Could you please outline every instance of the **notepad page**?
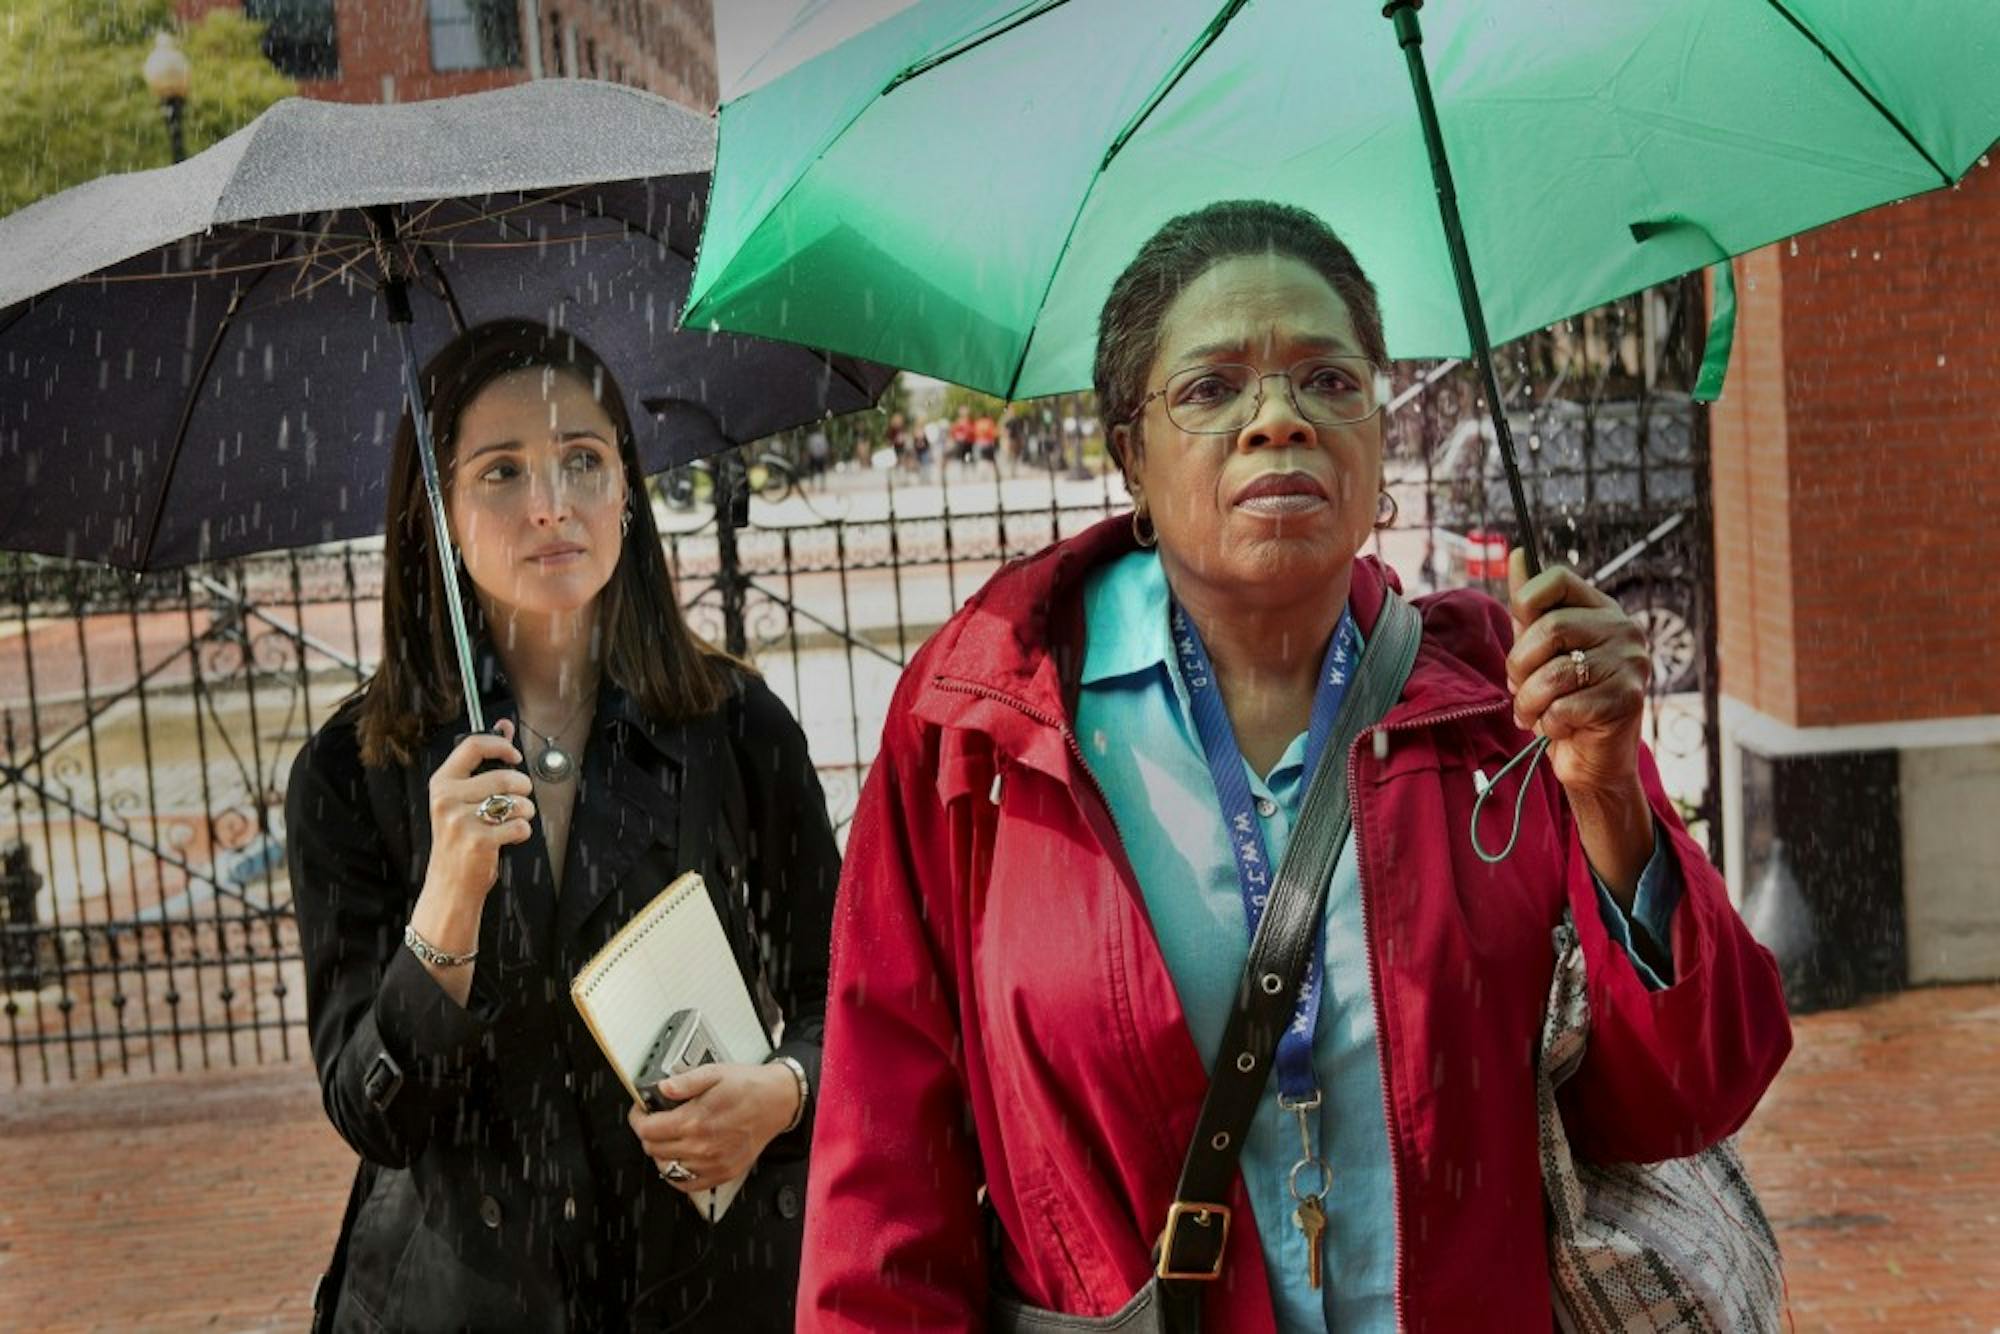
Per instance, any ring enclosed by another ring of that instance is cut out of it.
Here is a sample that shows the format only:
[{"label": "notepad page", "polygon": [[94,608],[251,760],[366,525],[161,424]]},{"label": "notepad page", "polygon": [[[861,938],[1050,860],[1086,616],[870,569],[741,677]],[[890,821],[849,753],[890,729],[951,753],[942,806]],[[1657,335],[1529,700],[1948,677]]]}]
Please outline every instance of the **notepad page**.
[{"label": "notepad page", "polygon": [[723,1060],[758,1064],[772,1050],[701,876],[691,873],[678,879],[607,945],[579,975],[572,989],[577,1002],[621,1076],[629,1084],[666,1019],[682,1008],[699,1008],[721,1048]]}]

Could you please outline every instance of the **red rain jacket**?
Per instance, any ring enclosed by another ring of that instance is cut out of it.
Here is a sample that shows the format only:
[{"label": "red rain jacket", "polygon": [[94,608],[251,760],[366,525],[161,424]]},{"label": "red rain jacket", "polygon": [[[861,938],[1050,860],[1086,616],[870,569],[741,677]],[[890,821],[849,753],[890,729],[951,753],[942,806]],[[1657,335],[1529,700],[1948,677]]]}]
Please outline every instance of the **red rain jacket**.
[{"label": "red rain jacket", "polygon": [[[1131,548],[1129,526],[1116,518],[999,572],[916,657],[900,681],[852,831],[836,913],[830,1000],[813,1151],[799,1329],[816,1332],[982,1329],[992,1265],[1031,1303],[1083,1315],[1112,1313],[1144,1283],[1208,1081],[1119,837],[1070,727],[1082,653],[1081,584],[1088,569]],[[1513,725],[1503,665],[1511,634],[1506,610],[1486,595],[1451,591],[1422,599],[1424,642],[1401,700],[1385,720],[1386,759],[1366,734],[1354,749],[1359,856],[1395,1182],[1398,1313],[1409,1331],[1551,1328],[1535,1115],[1534,1057],[1553,967],[1551,929],[1569,905],[1585,948],[1595,1025],[1587,1058],[1561,1097],[1573,1144],[1589,1159],[1647,1161],[1695,1152],[1742,1126],[1790,1049],[1790,1031],[1774,963],[1738,920],[1719,874],[1684,830],[1646,753],[1641,775],[1686,883],[1673,929],[1674,986],[1650,993],[1603,927],[1591,877],[1558,783],[1539,766],[1512,857],[1489,868],[1468,842],[1476,767],[1492,775],[1530,739]],[[1239,1180],[1223,1275],[1207,1289],[1206,1328],[1251,1334],[1275,1327],[1255,1222]],[[1354,565],[1351,605],[1366,635],[1394,575],[1366,558]],[[1483,842],[1501,846],[1518,789],[1511,776],[1482,815]],[[982,1184],[1003,1228],[996,1258],[978,1193]]]}]

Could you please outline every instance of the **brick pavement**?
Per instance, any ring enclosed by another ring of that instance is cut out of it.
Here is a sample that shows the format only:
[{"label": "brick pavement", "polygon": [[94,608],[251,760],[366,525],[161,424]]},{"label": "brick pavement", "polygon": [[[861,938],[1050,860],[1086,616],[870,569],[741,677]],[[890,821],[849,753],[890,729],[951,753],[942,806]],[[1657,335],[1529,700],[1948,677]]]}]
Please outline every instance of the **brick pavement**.
[{"label": "brick pavement", "polygon": [[[9,1330],[301,1330],[309,1286],[330,1245],[350,1175],[351,1158],[322,1120],[310,1071],[293,1065],[198,1075],[121,1079],[0,1094],[0,1327]],[[1795,1326],[1800,1331],[2000,1331],[2000,986],[1932,989],[1798,1021],[1798,1049],[1744,1137],[1745,1154],[1786,1249]]]},{"label": "brick pavement", "polygon": [[1796,1327],[1800,1330],[2000,1331],[2000,986],[1934,988],[1795,1021],[1796,1050],[1742,1137],[1747,1163],[1783,1245]]}]

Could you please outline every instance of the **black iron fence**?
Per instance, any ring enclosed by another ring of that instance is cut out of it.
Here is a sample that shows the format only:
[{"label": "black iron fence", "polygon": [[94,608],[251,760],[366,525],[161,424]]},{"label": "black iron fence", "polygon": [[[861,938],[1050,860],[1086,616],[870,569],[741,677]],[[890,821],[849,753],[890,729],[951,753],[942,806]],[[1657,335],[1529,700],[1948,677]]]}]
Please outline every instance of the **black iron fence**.
[{"label": "black iron fence", "polygon": [[[18,558],[0,576],[0,1043],[15,1084],[292,1059],[303,1052],[303,1002],[284,848],[282,787],[296,749],[341,699],[365,681],[379,644],[380,547],[365,543],[138,578],[97,568]],[[1126,508],[1121,481],[1106,469],[935,461],[927,474],[858,464],[801,481],[779,458],[733,455],[661,489],[660,519],[690,618],[698,631],[754,658],[806,728],[837,827],[849,821],[896,678],[911,653],[997,566]],[[1691,819],[1714,831],[1713,673],[1705,434],[1700,412],[1649,375],[1633,391],[1608,376],[1576,383],[1519,366],[1517,414],[1547,551],[1601,577],[1653,631],[1658,679],[1650,736]],[[1389,485],[1402,514],[1378,546],[1412,593],[1470,582],[1502,588],[1500,538],[1510,524],[1463,368],[1447,365],[1410,372],[1390,414]]]}]

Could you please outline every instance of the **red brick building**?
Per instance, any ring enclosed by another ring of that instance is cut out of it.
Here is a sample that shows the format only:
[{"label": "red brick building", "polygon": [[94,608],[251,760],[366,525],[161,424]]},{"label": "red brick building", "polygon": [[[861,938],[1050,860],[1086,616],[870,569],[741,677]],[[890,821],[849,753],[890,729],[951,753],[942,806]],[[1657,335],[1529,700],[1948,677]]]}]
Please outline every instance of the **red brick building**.
[{"label": "red brick building", "polygon": [[1777,838],[1802,896],[1816,903],[1824,944],[1844,947],[1855,992],[1921,982],[2000,978],[2000,580],[1992,565],[2000,544],[2000,169],[1981,164],[1959,185],[1838,223],[1738,260],[1739,322],[1728,389],[1711,413],[1720,637],[1725,818],[1732,883],[1753,894],[1768,877]]},{"label": "red brick building", "polygon": [[718,99],[711,0],[179,0],[178,10],[186,20],[216,8],[237,8],[266,24],[265,50],[276,66],[299,81],[305,96],[347,102],[411,101],[465,94],[541,77],[587,77],[638,86],[707,112]]}]

